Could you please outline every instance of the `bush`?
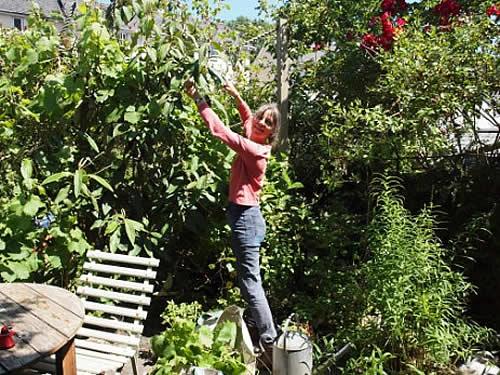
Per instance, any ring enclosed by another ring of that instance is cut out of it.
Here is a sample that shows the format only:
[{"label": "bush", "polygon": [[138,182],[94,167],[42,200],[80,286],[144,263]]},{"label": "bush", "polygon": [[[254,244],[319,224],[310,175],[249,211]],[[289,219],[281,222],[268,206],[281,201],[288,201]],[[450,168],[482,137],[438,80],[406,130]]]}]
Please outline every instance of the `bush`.
[{"label": "bush", "polygon": [[183,369],[187,369],[191,366],[197,366],[207,368],[213,368],[221,371],[226,374],[236,375],[245,373],[246,367],[242,360],[241,355],[235,348],[237,331],[236,324],[228,321],[223,323],[213,331],[207,326],[196,327],[196,320],[201,312],[201,307],[198,303],[184,304],[177,305],[170,301],[163,315],[164,321],[170,326],[163,333],[152,338],[152,349],[158,358],[152,374],[157,375],[179,374]]},{"label": "bush", "polygon": [[[383,368],[390,371],[407,373],[410,369],[425,371],[447,366],[460,358],[464,358],[474,345],[489,337],[490,332],[465,318],[467,299],[473,289],[462,273],[453,270],[449,265],[453,260],[435,235],[436,222],[429,209],[425,209],[416,216],[410,215],[403,205],[403,200],[399,195],[401,188],[398,180],[394,178],[375,178],[374,189],[376,202],[375,215],[369,227],[369,247],[372,257],[360,270],[365,307],[355,328],[352,337],[360,353],[360,360],[351,362],[351,368],[362,365],[373,366],[376,357],[385,364]],[[362,362],[363,357],[372,358]]]}]

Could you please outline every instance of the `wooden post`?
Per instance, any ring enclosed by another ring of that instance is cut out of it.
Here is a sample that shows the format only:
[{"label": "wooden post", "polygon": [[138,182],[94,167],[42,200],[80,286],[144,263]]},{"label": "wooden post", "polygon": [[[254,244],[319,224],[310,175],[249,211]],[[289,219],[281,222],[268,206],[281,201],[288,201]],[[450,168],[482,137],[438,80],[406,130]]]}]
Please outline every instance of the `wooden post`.
[{"label": "wooden post", "polygon": [[276,77],[277,83],[277,102],[280,109],[281,117],[280,141],[277,149],[284,151],[289,147],[288,130],[289,84],[288,77],[289,79],[289,74],[290,60],[288,59],[287,46],[288,42],[287,29],[287,23],[286,19],[280,18],[277,24],[277,42],[276,47],[277,69]]},{"label": "wooden post", "polygon": [[76,354],[74,342],[74,338],[70,339],[63,347],[56,352],[56,375],[77,375],[76,358]]}]

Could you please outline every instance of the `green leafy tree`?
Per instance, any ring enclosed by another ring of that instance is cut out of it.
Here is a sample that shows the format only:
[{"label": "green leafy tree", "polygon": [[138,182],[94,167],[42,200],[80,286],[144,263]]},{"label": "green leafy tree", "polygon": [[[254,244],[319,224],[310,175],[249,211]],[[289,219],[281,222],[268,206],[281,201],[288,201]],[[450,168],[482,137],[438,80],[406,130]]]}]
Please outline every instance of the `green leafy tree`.
[{"label": "green leafy tree", "polygon": [[[179,245],[178,235],[182,232],[203,233],[210,221],[208,213],[212,208],[223,205],[225,184],[230,152],[205,132],[193,106],[184,103],[183,82],[193,75],[202,91],[209,92],[212,86],[205,63],[216,26],[199,27],[212,12],[202,1],[194,3],[201,15],[194,18],[185,5],[163,2],[153,3],[147,1],[122,4],[114,10],[113,21],[117,27],[134,19],[138,28],[127,41],[120,41],[115,30],[107,28],[102,12],[89,3],[80,5],[73,25],[59,35],[54,26],[35,13],[25,34],[3,29],[0,44],[0,135],[3,184],[0,188],[2,204],[7,218],[19,200],[24,207],[23,225],[13,229],[14,221],[2,222],[5,232],[1,243],[12,262],[5,265],[9,280],[34,278],[38,269],[28,265],[33,255],[26,249],[38,248],[43,241],[38,230],[28,223],[37,217],[52,213],[57,219],[48,232],[54,239],[36,253],[42,260],[47,253],[68,251],[55,245],[77,227],[84,241],[100,248],[131,253],[158,251],[166,253],[169,246],[175,246],[182,258],[184,251],[197,245]],[[18,172],[23,159],[31,159],[31,185],[22,187]],[[14,272],[15,263],[23,263],[23,272]],[[211,225],[220,226],[221,218],[216,216]],[[54,261],[52,265],[59,273],[63,266]],[[19,238],[26,242],[20,254]],[[211,101],[221,107],[214,93]],[[36,190],[36,197],[26,190]],[[77,258],[85,251],[81,248]]]},{"label": "green leafy tree", "polygon": [[[458,15],[452,18],[449,25],[442,27],[436,17],[437,1],[425,1],[407,4],[405,8],[392,14],[388,26],[391,30],[391,48],[387,51],[380,47],[371,50],[364,48],[363,38],[371,30],[369,25],[380,28],[384,2],[368,1],[330,6],[322,1],[304,3],[289,1],[285,7],[284,13],[289,15],[293,40],[291,52],[295,57],[303,55],[314,42],[323,43],[325,56],[317,62],[300,65],[296,71],[296,89],[292,94],[292,142],[296,142],[297,164],[303,157],[312,158],[332,184],[340,183],[342,176],[349,177],[352,173],[363,174],[366,167],[378,171],[385,168],[402,172],[430,169],[441,156],[458,153],[455,147],[457,137],[474,133],[474,124],[482,117],[498,127],[496,104],[498,93],[496,47],[495,37],[497,25],[486,13],[488,2],[463,2]],[[474,150],[484,151],[493,149],[477,144]],[[404,19],[405,25],[396,28],[396,18]]]}]

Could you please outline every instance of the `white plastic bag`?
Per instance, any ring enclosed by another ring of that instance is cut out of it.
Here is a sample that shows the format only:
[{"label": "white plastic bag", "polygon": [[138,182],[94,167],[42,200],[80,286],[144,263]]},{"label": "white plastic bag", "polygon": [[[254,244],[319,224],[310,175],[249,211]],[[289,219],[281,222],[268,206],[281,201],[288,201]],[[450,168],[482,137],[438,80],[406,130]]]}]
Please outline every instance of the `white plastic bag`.
[{"label": "white plastic bag", "polygon": [[230,321],[235,323],[237,328],[237,334],[235,346],[242,353],[243,359],[247,369],[245,375],[254,375],[256,370],[256,358],[254,351],[253,344],[247,327],[243,317],[243,309],[237,306],[233,305],[228,307],[223,311],[216,324],[216,327],[226,321]]}]

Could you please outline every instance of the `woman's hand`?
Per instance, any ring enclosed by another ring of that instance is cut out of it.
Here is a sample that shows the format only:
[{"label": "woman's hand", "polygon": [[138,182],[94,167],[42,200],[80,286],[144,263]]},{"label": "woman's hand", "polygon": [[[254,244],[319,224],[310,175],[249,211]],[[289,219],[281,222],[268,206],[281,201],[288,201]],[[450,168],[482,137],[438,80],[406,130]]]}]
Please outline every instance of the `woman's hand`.
[{"label": "woman's hand", "polygon": [[228,81],[225,81],[223,85],[224,88],[228,93],[230,95],[233,97],[237,98],[239,97],[239,93],[238,91],[232,83]]},{"label": "woman's hand", "polygon": [[184,84],[184,88],[188,96],[189,96],[193,99],[195,99],[199,97],[198,91],[192,78],[189,78]]}]

